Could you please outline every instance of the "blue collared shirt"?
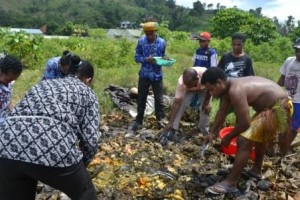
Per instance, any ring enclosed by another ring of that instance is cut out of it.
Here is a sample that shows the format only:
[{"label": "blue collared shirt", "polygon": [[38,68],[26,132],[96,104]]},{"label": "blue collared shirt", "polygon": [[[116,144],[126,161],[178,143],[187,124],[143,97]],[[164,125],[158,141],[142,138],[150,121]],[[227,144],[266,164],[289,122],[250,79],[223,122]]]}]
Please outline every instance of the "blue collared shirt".
[{"label": "blue collared shirt", "polygon": [[166,41],[158,36],[157,37],[153,43],[149,43],[146,36],[142,36],[138,41],[138,43],[136,49],[135,57],[135,61],[141,63],[141,68],[139,72],[139,76],[142,78],[148,79],[151,81],[158,81],[162,80],[163,76],[162,68],[160,65],[152,64],[146,62],[146,58],[151,56],[154,57],[165,57]]}]

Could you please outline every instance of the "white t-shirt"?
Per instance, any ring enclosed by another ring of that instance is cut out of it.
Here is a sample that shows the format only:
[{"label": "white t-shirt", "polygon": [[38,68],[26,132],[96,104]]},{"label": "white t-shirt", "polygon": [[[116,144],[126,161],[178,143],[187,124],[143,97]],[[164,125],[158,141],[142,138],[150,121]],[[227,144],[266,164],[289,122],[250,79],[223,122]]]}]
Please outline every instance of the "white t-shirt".
[{"label": "white t-shirt", "polygon": [[[183,84],[183,79],[182,75],[181,75],[178,80],[176,88],[175,97],[176,98],[181,98],[185,95],[186,89],[186,87],[184,83]],[[202,67],[191,67],[196,70],[199,78],[199,82],[198,85],[200,85],[202,75],[206,70],[208,68]]]},{"label": "white t-shirt", "polygon": [[300,82],[300,62],[296,60],[296,59],[295,55],[294,57],[288,57],[285,61],[280,69],[280,73],[285,76],[284,86],[286,90],[287,90],[290,97],[292,97],[294,103],[300,103],[300,86],[299,88]]}]

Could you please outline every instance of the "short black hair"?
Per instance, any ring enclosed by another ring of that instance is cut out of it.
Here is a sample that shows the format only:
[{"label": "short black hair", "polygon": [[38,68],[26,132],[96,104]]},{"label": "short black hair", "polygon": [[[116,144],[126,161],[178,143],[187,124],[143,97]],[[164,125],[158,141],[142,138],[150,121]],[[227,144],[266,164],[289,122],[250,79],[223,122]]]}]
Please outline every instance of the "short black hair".
[{"label": "short black hair", "polygon": [[92,78],[93,80],[94,74],[94,70],[93,65],[88,61],[84,60],[82,61],[81,61],[77,70],[75,73],[76,75],[79,79],[84,78]]},{"label": "short black hair", "polygon": [[23,68],[23,66],[19,59],[16,58],[16,57],[9,55],[3,55],[5,56],[0,59],[0,67],[1,73],[8,74],[6,73],[12,72],[14,74],[20,74],[22,72]]},{"label": "short black hair", "polygon": [[70,57],[69,68],[69,74],[73,74],[77,71],[81,61],[81,58],[77,55],[73,55]]},{"label": "short black hair", "polygon": [[217,80],[225,80],[223,81],[227,80],[227,76],[226,75],[222,69],[217,67],[210,67],[212,68],[208,68],[203,74],[201,80],[201,84],[205,84],[207,83],[212,84],[212,85],[217,83]]},{"label": "short black hair", "polygon": [[232,40],[239,39],[237,40],[242,40],[242,41],[244,44],[246,40],[246,36],[242,33],[234,33],[232,36]]}]

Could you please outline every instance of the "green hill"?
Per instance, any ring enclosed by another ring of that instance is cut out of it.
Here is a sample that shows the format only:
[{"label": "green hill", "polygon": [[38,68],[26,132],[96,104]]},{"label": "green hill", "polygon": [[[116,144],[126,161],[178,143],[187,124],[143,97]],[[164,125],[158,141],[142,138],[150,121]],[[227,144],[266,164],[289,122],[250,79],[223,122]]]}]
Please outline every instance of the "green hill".
[{"label": "green hill", "polygon": [[204,7],[201,3],[195,8],[191,9],[176,5],[174,0],[21,0],[0,1],[0,26],[9,27],[32,28],[39,28],[43,23],[48,25],[50,32],[54,33],[68,22],[84,25],[90,28],[118,28],[121,21],[130,21],[139,24],[143,18],[151,16],[156,18],[160,21],[168,21],[170,30],[192,31],[207,30],[209,26],[209,19],[214,15],[215,11],[206,11]]}]

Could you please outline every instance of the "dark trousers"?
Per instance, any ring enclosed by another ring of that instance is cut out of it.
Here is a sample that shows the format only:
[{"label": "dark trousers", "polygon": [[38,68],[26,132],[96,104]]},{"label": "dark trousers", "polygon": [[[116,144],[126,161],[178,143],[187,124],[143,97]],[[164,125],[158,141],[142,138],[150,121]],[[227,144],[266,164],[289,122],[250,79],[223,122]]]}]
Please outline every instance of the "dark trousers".
[{"label": "dark trousers", "polygon": [[150,86],[151,86],[154,94],[155,108],[155,113],[157,121],[159,121],[163,118],[165,117],[163,99],[163,80],[157,81],[151,81],[147,79],[139,78],[138,85],[138,97],[137,104],[138,102],[137,109],[137,113],[136,122],[142,124],[144,115],[145,107],[146,109],[147,95],[148,95]]},{"label": "dark trousers", "polygon": [[63,192],[67,195],[73,200],[97,200],[96,192],[89,175],[85,167],[82,162],[69,167],[63,168],[58,168],[42,166],[34,164],[18,161],[0,158],[0,200],[34,200],[37,187],[37,182],[40,181],[50,186]]}]

